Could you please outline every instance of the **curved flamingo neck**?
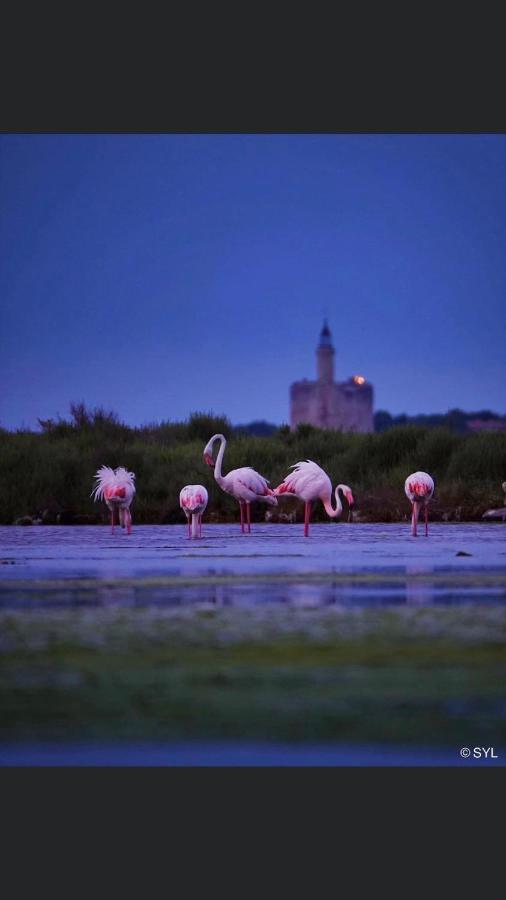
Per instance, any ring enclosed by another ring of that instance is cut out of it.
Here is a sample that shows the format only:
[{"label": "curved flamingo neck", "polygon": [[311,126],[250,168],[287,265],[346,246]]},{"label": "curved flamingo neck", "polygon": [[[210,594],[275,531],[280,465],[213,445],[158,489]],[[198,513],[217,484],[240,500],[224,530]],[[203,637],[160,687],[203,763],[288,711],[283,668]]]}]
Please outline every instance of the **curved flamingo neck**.
[{"label": "curved flamingo neck", "polygon": [[333,508],[331,498],[331,494],[322,500],[325,510],[328,516],[334,518],[338,517],[342,512],[342,504],[339,495],[339,486],[335,488],[336,509]]},{"label": "curved flamingo neck", "polygon": [[217,457],[214,470],[214,476],[217,483],[221,485],[225,477],[222,474],[222,464],[225,450],[227,442],[225,437],[222,435],[218,435],[216,439],[220,439],[220,448]]}]

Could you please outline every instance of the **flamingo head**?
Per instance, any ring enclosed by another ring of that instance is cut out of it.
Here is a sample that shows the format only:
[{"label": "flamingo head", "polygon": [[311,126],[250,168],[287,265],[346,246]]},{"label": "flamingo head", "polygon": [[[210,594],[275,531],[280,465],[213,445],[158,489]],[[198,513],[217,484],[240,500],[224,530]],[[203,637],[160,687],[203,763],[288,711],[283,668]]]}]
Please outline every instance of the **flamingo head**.
[{"label": "flamingo head", "polygon": [[352,522],[353,518],[352,510],[355,503],[352,491],[348,486],[343,484],[344,485],[339,485],[338,490],[340,490],[343,495],[346,499],[349,508],[348,517],[348,522]]},{"label": "flamingo head", "polygon": [[338,490],[342,493],[346,500],[349,506],[352,507],[355,503],[352,491],[347,485],[341,484],[338,486]]},{"label": "flamingo head", "polygon": [[223,434],[214,434],[210,439],[206,445],[203,452],[204,459],[207,465],[213,468],[215,467],[215,463],[213,459],[213,450],[214,444],[216,440],[220,440],[221,442],[226,444],[226,440]]}]

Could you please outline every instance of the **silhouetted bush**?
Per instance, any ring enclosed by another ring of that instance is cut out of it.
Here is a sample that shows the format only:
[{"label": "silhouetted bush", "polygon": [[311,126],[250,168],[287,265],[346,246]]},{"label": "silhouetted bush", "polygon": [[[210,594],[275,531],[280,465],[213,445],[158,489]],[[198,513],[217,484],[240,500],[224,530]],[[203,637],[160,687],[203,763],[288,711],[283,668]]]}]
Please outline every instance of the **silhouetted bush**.
[{"label": "silhouetted bush", "polygon": [[485,421],[500,421],[503,417],[489,410],[483,410],[475,412],[466,412],[456,408],[442,414],[420,414],[413,416],[402,414],[395,416],[384,410],[379,410],[374,413],[374,430],[378,433],[403,425],[413,425],[426,428],[445,428],[463,434],[472,432],[468,424],[472,419],[479,419]]},{"label": "silhouetted bush", "polygon": [[224,416],[215,416],[210,413],[194,413],[190,415],[188,422],[188,440],[201,440],[205,444],[214,433],[229,434],[232,430],[232,426],[229,420]]}]

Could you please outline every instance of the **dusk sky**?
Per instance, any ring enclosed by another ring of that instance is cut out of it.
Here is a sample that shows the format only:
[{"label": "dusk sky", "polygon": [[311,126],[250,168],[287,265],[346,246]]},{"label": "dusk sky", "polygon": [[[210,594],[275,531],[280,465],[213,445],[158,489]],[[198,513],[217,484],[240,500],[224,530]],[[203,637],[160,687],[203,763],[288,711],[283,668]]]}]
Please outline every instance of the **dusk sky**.
[{"label": "dusk sky", "polygon": [[338,381],[360,372],[375,386],[374,408],[409,414],[488,409],[505,414],[506,306],[506,135],[320,135],[316,134],[76,135],[0,135],[1,427],[37,427],[37,418],[67,417],[72,400],[115,410],[128,424],[184,419],[193,411],[224,413],[236,424],[262,419],[279,424],[289,421],[289,383],[315,374],[315,350],[324,315],[328,318],[335,346]]}]

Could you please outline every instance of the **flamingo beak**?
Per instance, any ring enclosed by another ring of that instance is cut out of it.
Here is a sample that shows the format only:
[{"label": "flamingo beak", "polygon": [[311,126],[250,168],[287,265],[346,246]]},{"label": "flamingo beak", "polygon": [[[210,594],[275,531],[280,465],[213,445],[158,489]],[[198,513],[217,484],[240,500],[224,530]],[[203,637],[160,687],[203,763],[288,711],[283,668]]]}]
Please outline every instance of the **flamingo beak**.
[{"label": "flamingo beak", "polygon": [[204,453],[204,459],[207,464],[208,465],[214,469],[215,463],[212,457],[209,453]]},{"label": "flamingo beak", "polygon": [[353,513],[354,499],[352,494],[350,490],[346,495],[349,507],[348,520],[349,523],[353,521]]}]

